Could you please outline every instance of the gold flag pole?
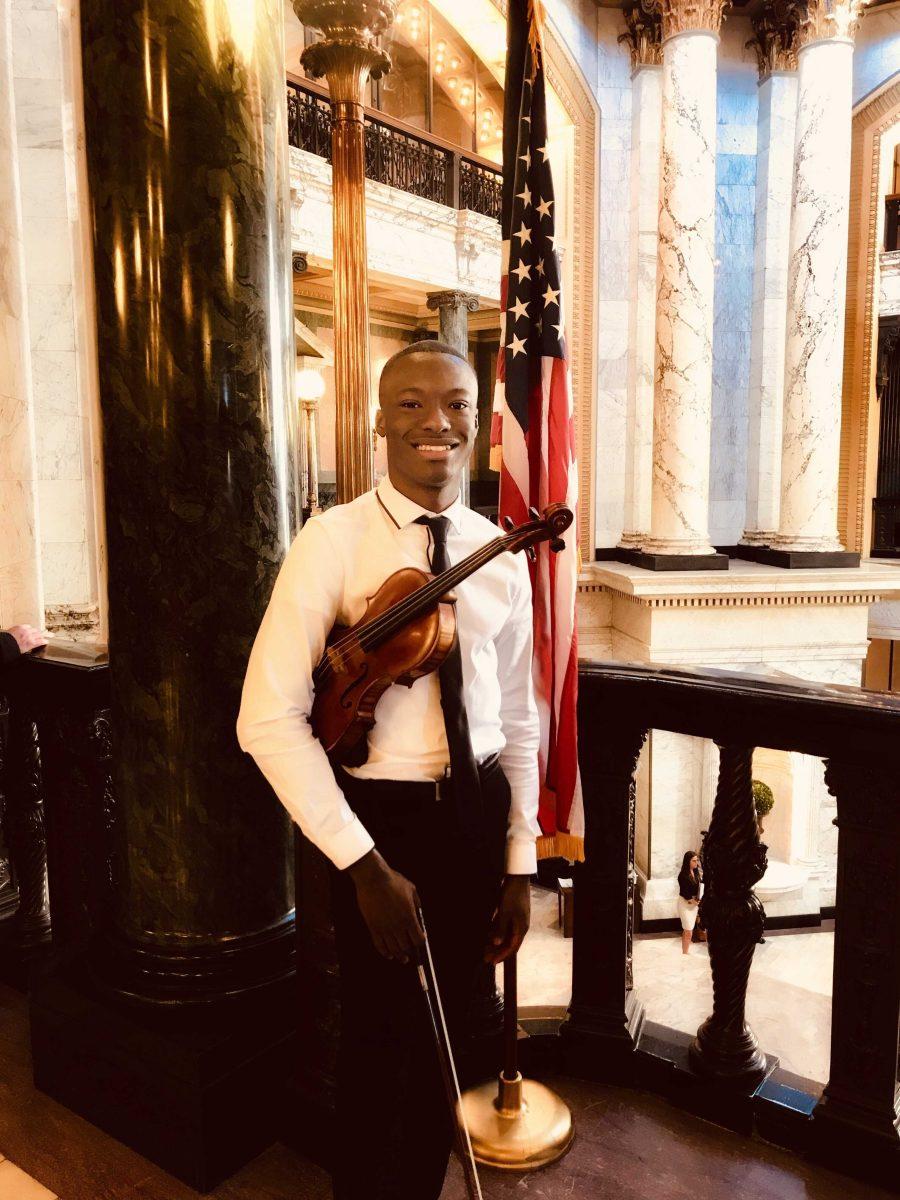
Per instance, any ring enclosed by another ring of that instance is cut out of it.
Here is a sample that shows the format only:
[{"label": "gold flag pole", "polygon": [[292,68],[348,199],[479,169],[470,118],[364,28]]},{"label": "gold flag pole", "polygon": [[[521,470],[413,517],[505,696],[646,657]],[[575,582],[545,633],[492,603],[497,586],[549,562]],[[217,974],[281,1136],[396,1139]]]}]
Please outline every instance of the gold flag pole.
[{"label": "gold flag pole", "polygon": [[365,177],[363,89],[368,77],[378,78],[391,67],[390,58],[375,41],[392,23],[400,0],[293,0],[293,8],[303,25],[322,30],[325,39],[305,48],[300,60],[312,77],[327,76],[332,114],[333,261],[334,265],[334,357],[336,388],[336,498],[339,503],[347,502],[371,488],[373,480],[372,440],[369,425],[369,337],[365,203]]},{"label": "gold flag pole", "polygon": [[513,956],[504,961],[504,1064],[499,1076],[499,1085],[490,1082],[464,1092],[460,1105],[460,1121],[468,1130],[476,1161],[481,1165],[512,1171],[527,1171],[550,1164],[563,1156],[570,1147],[574,1136],[572,1117],[569,1109],[559,1096],[539,1082],[524,1079],[518,1068],[517,958]]}]

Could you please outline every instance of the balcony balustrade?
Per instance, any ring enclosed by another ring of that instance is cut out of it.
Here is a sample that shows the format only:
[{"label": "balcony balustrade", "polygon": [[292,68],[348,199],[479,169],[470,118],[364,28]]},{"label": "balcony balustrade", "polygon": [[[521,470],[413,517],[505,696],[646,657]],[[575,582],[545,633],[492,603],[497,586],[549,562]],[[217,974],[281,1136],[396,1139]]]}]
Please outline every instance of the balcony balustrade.
[{"label": "balcony balustrade", "polygon": [[[693,1112],[744,1134],[754,1133],[847,1171],[890,1182],[900,1167],[898,1040],[900,1033],[900,775],[895,764],[900,737],[900,699],[859,689],[723,671],[661,668],[614,663],[583,663],[580,669],[579,723],[585,811],[585,862],[576,867],[571,1004],[555,1021],[545,1013],[522,1044],[523,1068],[532,1074],[548,1071],[656,1091]],[[20,899],[18,911],[0,924],[11,932],[0,952],[45,943],[52,929],[53,947],[70,953],[84,948],[99,922],[109,888],[109,845],[117,811],[110,783],[110,736],[106,660],[59,644],[43,659],[23,661],[2,680],[8,704],[4,741],[5,834]],[[765,869],[751,789],[751,762],[756,745],[823,758],[826,785],[837,800],[838,852],[830,1073],[823,1094],[785,1077],[749,1027],[744,1013],[747,985],[765,914],[753,888]],[[646,1020],[631,965],[635,906],[635,771],[641,747],[652,728],[713,740],[720,748],[719,786],[704,849],[707,887],[700,912],[708,932],[714,1008],[693,1039]],[[308,937],[302,954],[301,1075],[294,1093],[296,1140],[311,1158],[322,1156],[328,1116],[310,1111],[328,1093],[337,1026],[334,982],[327,968],[327,914],[310,907],[311,877],[301,873],[297,902]]]},{"label": "balcony balustrade", "polygon": [[[365,111],[365,162],[367,178],[455,209],[467,209],[500,220],[502,196],[502,171],[490,161],[464,152],[441,140],[384,117],[370,110]],[[308,83],[288,79],[288,131],[290,145],[331,161],[331,113],[326,91]]]}]

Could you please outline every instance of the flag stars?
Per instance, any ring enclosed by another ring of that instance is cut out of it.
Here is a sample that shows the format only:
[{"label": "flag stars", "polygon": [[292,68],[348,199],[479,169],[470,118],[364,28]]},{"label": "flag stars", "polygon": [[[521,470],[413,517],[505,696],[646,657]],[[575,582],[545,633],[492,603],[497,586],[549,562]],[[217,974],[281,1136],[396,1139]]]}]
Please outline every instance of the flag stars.
[{"label": "flag stars", "polygon": [[532,231],[523,221],[520,227],[520,230],[514,233],[514,236],[520,240],[521,245],[531,242]]},{"label": "flag stars", "polygon": [[520,282],[524,279],[530,277],[531,267],[522,261],[520,261],[517,267],[509,273],[517,275]]},{"label": "flag stars", "polygon": [[540,214],[541,217],[550,217],[550,209],[555,201],[544,199],[536,206],[536,212]]},{"label": "flag stars", "polygon": [[551,304],[558,305],[559,289],[555,290],[554,291],[548,282],[547,290],[543,294],[543,298],[545,307]]},{"label": "flag stars", "polygon": [[546,162],[548,155],[548,150],[546,144],[538,149],[538,152],[543,156],[543,160]]},{"label": "flag stars", "polygon": [[514,334],[512,340],[508,347],[512,354],[513,358],[519,353],[525,354],[525,340],[517,338]]},{"label": "flag stars", "polygon": [[526,162],[526,171],[530,169],[531,163],[531,158],[530,149],[526,149],[526,154],[519,156],[519,160]]},{"label": "flag stars", "polygon": [[517,198],[523,199],[524,207],[526,210],[531,204],[531,197],[532,195],[531,191],[526,183],[523,191],[517,194]]},{"label": "flag stars", "polygon": [[538,275],[543,277],[545,273],[545,267],[543,258],[541,258],[536,265],[536,271]]},{"label": "flag stars", "polygon": [[513,314],[513,319],[516,320],[528,316],[528,309],[527,305],[521,298],[517,298],[515,303],[509,311]]}]

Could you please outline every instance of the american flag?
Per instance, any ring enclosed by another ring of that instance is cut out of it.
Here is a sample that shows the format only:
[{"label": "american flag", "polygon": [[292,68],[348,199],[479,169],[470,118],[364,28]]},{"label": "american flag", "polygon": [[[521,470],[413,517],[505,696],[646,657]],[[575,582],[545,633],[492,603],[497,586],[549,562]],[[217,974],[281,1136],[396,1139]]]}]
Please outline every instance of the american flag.
[{"label": "american flag", "polygon": [[[529,506],[542,511],[549,503],[564,502],[575,510],[577,491],[574,426],[565,337],[559,262],[555,246],[554,197],[547,143],[547,120],[539,0],[509,0],[504,112],[503,273],[501,284],[501,338],[491,432],[492,463],[500,472],[500,518],[510,517],[517,523],[528,519]],[[533,679],[541,723],[540,853],[580,857],[583,820],[576,740],[577,662],[575,604],[578,558],[576,520],[565,535],[566,548],[555,555],[542,543],[532,566],[534,625]]]}]

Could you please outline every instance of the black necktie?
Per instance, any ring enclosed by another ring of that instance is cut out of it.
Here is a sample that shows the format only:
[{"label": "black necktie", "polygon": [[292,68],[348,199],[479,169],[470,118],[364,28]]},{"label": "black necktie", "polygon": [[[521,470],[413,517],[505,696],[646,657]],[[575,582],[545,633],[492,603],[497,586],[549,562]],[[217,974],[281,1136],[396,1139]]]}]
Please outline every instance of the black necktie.
[{"label": "black necktie", "polygon": [[[452,789],[462,829],[471,833],[476,832],[481,811],[480,779],[472,748],[463,691],[462,660],[457,626],[457,634],[450,650],[439,669],[440,693],[450,760]],[[423,517],[416,521],[428,527],[432,537],[431,567],[433,574],[439,575],[451,566],[447,550],[449,520],[443,516]]]}]

